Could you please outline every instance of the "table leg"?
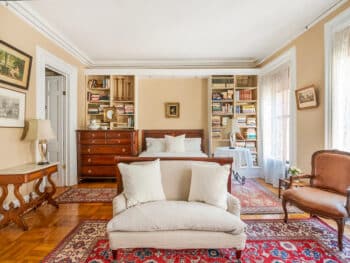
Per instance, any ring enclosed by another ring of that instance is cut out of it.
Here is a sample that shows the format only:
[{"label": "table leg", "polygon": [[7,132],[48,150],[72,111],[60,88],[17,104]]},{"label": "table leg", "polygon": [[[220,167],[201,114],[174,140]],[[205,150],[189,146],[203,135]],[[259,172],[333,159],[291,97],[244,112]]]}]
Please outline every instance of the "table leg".
[{"label": "table leg", "polygon": [[8,194],[8,186],[6,185],[1,185],[2,193],[0,197],[0,213],[3,217],[1,221],[0,222],[0,226],[6,226],[9,220],[8,213],[8,211],[3,208],[3,205],[6,198]]},{"label": "table leg", "polygon": [[26,206],[25,201],[23,197],[20,193],[19,189],[22,184],[15,184],[14,187],[14,194],[20,204],[20,207],[16,208],[15,209],[12,202],[10,207],[11,213],[11,217],[13,222],[14,222],[20,227],[24,230],[28,230],[28,226],[26,224],[23,219],[23,215],[26,210]]},{"label": "table leg", "polygon": [[281,180],[279,180],[279,184],[278,195],[279,200],[281,197],[281,186],[282,188],[281,184]]},{"label": "table leg", "polygon": [[[51,179],[52,174],[47,175],[48,181],[51,185],[51,190],[50,192],[46,192],[47,194],[47,199],[48,203],[52,205],[57,208],[59,208],[59,207],[56,201],[52,198],[56,191],[56,187],[54,181],[53,183],[52,177]],[[45,188],[45,192],[46,190],[48,188]]]}]

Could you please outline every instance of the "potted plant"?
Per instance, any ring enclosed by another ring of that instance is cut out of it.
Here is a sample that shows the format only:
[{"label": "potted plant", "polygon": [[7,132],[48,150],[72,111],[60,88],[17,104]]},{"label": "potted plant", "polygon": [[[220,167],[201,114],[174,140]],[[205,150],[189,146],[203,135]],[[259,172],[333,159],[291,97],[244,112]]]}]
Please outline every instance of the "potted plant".
[{"label": "potted plant", "polygon": [[295,176],[301,174],[301,170],[298,168],[293,166],[289,168],[288,171],[289,176]]}]

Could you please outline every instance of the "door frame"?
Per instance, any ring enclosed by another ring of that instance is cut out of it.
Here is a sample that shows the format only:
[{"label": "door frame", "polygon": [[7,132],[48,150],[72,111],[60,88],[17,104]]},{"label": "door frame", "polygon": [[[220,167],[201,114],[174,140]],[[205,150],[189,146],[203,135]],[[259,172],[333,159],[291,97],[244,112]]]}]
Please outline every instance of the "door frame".
[{"label": "door frame", "polygon": [[[37,86],[36,91],[36,118],[41,119],[45,119],[46,89],[46,84],[45,77],[46,79],[45,68],[51,69],[64,76],[65,77],[66,93],[65,127],[66,149],[65,155],[66,161],[66,170],[65,177],[62,181],[64,186],[69,186],[77,184],[77,166],[76,143],[76,136],[75,132],[77,128],[77,101],[78,79],[78,72],[77,68],[67,63],[41,47],[37,46],[36,49],[36,82]],[[36,149],[36,160],[39,160],[39,153]]]}]

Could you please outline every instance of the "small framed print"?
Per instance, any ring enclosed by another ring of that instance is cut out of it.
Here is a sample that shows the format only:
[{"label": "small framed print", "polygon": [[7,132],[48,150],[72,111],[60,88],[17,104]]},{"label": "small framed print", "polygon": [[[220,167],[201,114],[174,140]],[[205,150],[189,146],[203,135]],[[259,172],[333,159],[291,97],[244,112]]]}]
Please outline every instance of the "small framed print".
[{"label": "small framed print", "polygon": [[180,105],[179,103],[171,102],[167,102],[169,103],[165,103],[165,114],[166,118],[179,118],[180,116]]},{"label": "small framed print", "polygon": [[20,92],[0,87],[0,127],[16,127],[23,128],[25,123],[25,93]]},{"label": "small framed print", "polygon": [[0,41],[0,82],[20,88],[27,90],[28,89],[31,69],[32,57],[20,50],[1,40]]},{"label": "small framed print", "polygon": [[316,89],[314,85],[312,85],[307,87],[299,89],[295,91],[296,96],[297,108],[300,110],[306,109],[315,108],[318,106],[317,95]]},{"label": "small framed print", "polygon": [[116,116],[115,107],[105,107],[103,110],[103,121],[106,122],[110,122],[116,120]]}]

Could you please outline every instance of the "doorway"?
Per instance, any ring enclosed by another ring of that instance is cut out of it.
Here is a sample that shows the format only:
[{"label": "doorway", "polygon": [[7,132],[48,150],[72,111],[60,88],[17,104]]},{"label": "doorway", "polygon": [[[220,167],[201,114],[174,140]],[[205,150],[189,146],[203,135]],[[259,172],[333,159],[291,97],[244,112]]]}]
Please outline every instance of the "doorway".
[{"label": "doorway", "polygon": [[59,162],[57,175],[52,177],[56,185],[62,186],[66,184],[65,180],[66,176],[66,135],[65,131],[67,126],[66,111],[66,81],[65,76],[51,69],[46,67],[45,70],[45,115],[46,119],[50,120],[52,128],[56,137],[48,142],[48,160],[51,162]]}]

